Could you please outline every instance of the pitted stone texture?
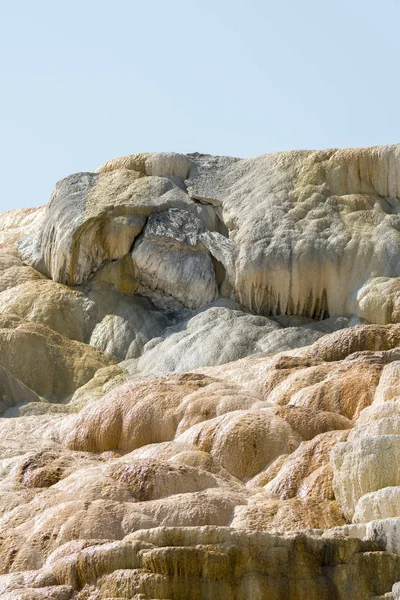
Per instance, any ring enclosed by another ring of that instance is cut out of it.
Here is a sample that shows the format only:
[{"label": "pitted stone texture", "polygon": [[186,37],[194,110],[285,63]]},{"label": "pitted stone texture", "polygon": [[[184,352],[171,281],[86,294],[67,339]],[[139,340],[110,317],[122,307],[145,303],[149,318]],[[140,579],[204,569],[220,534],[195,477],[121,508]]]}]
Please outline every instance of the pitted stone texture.
[{"label": "pitted stone texture", "polygon": [[[61,592],[66,588],[79,589],[105,600],[111,598],[178,598],[182,600],[203,600],[220,597],[229,600],[265,599],[278,600],[283,597],[295,600],[348,600],[350,591],[352,600],[371,600],[390,591],[400,575],[400,558],[393,554],[380,552],[378,545],[370,541],[315,537],[296,534],[282,536],[256,532],[244,532],[222,527],[192,528],[156,528],[138,532],[119,541],[107,542],[93,540],[91,544],[66,543],[61,551],[53,553],[40,570],[23,575],[18,573],[0,578],[2,592],[13,594],[24,593],[24,587],[38,598],[49,590],[54,590],[56,600],[62,600]],[[354,572],[358,572],[357,585],[351,585]]]},{"label": "pitted stone texture", "polygon": [[[285,152],[246,159],[161,153],[131,156],[111,161],[102,167],[99,173],[74,174],[57,185],[40,231],[27,237],[20,246],[24,259],[32,266],[59,282],[72,284],[84,281],[105,264],[127,254],[141,231],[148,216],[171,209],[182,209],[199,217],[209,232],[222,231],[229,236],[229,245],[220,238],[210,237],[207,247],[224,267],[229,286],[220,289],[225,294],[232,294],[244,306],[262,314],[295,314],[319,318],[325,315],[342,315],[353,313],[365,319],[385,324],[397,320],[396,295],[399,266],[399,181],[397,165],[400,154],[399,145],[365,149]],[[175,254],[166,270],[177,268],[183,278],[186,272],[175,265],[178,258]],[[203,294],[198,301],[205,303],[210,294]],[[148,279],[153,277],[155,269],[149,268]]]},{"label": "pitted stone texture", "polygon": [[334,488],[336,497],[346,518],[352,519],[356,505],[360,498],[368,493],[377,491],[383,488],[400,485],[400,475],[397,467],[400,454],[400,435],[384,435],[370,436],[366,435],[353,442],[345,442],[338,444],[333,448],[331,456],[334,475]]},{"label": "pitted stone texture", "polygon": [[100,173],[108,172],[120,169],[124,169],[136,171],[143,175],[165,177],[176,177],[184,180],[188,178],[191,172],[195,174],[197,170],[196,165],[187,155],[172,152],[160,153],[145,153],[130,155],[109,160],[99,167],[96,171]]},{"label": "pitted stone texture", "polygon": [[311,327],[282,327],[272,319],[247,313],[242,310],[240,306],[220,299],[213,305],[188,314],[182,314],[182,320],[175,325],[169,327],[161,334],[146,345],[142,356],[136,361],[127,362],[126,367],[130,373],[142,376],[184,372],[210,365],[218,365],[237,360],[251,354],[272,353],[308,345],[322,337],[323,333]]},{"label": "pitted stone texture", "polygon": [[58,184],[47,209],[12,211],[0,217],[0,568],[0,595],[5,598],[75,600],[125,598],[228,599],[389,600],[393,584],[400,580],[399,489],[400,416],[398,295],[399,267],[399,150],[398,146],[361,150],[283,153],[250,159],[162,153],[128,156],[108,162],[95,173],[73,175]]},{"label": "pitted stone texture", "polygon": [[218,232],[209,232],[204,226],[201,220],[188,211],[172,208],[165,212],[151,215],[148,220],[142,236],[135,245],[132,256],[136,276],[140,282],[142,293],[146,293],[145,289],[156,290],[174,298],[188,308],[198,308],[218,298],[218,288],[228,292],[233,290],[235,269],[234,264],[236,252],[234,244]]},{"label": "pitted stone texture", "polygon": [[[215,164],[210,169],[202,168],[199,177],[188,180],[188,188],[193,197],[202,199],[211,198],[222,207],[222,216],[238,249],[238,256],[235,288],[240,302],[258,312],[318,315],[327,310],[331,315],[354,312],[368,319],[370,310],[357,305],[357,311],[350,307],[354,293],[375,274],[381,277],[398,277],[395,255],[399,244],[397,227],[400,181],[398,175],[399,145],[366,149],[289,152]],[[381,234],[384,230],[387,234],[384,240]]]},{"label": "pitted stone texture", "polygon": [[61,401],[92,378],[98,369],[114,363],[115,359],[84,344],[66,338],[46,327],[33,323],[26,322],[13,315],[0,315],[0,365],[32,390],[49,400]]},{"label": "pitted stone texture", "polygon": [[82,342],[88,342],[92,331],[96,323],[97,311],[95,304],[83,294],[67,287],[44,279],[39,279],[32,281],[27,281],[0,293],[0,313],[10,313],[18,316],[25,320],[34,322],[46,326],[68,338]]},{"label": "pitted stone texture", "polygon": [[21,240],[19,246],[23,259],[36,269],[60,283],[77,284],[84,282],[95,272],[106,263],[121,258],[129,252],[135,239],[141,231],[148,216],[153,212],[161,212],[172,206],[184,208],[203,218],[205,222],[211,226],[208,209],[195,204],[187,195],[180,185],[168,178],[160,177],[141,177],[139,173],[131,170],[119,170],[99,174],[91,173],[79,173],[68,177],[58,183],[51,197],[43,224],[37,232]]}]

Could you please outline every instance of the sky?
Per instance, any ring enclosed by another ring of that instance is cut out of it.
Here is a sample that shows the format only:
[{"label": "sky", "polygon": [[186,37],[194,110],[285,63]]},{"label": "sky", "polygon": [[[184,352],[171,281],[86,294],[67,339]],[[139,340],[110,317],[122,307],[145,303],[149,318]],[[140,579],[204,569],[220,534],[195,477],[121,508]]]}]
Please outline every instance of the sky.
[{"label": "sky", "polygon": [[0,66],[1,70],[0,131],[2,182],[0,194],[0,211],[46,204],[55,182],[74,172],[93,170],[109,158],[146,151],[199,152],[247,157],[274,151],[366,146],[400,142],[400,107],[399,46],[400,0],[372,0],[245,0],[146,0],[69,0],[64,2],[52,0],[0,0]]}]

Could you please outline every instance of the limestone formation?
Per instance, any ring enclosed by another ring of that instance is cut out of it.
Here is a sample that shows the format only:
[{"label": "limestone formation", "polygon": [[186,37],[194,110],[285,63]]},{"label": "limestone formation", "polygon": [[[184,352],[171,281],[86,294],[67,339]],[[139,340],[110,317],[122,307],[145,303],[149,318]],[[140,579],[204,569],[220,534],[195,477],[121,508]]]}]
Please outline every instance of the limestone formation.
[{"label": "limestone formation", "polygon": [[396,600],[400,592],[400,145],[365,149],[285,152],[246,159],[198,154],[146,153],[109,160],[93,173],[74,173],[57,184],[47,206],[36,209],[19,209],[0,215],[0,599],[113,600],[124,597],[133,600]]}]

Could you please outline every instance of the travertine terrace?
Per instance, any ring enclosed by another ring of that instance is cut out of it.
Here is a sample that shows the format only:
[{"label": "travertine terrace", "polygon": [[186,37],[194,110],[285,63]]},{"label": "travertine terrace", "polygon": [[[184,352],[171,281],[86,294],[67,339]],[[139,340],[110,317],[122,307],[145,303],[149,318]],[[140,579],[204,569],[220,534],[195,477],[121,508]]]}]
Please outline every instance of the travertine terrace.
[{"label": "travertine terrace", "polygon": [[10,211],[0,216],[0,598],[10,600],[399,600],[400,592],[400,145],[362,149],[286,152],[245,159],[198,154],[150,153],[111,159],[92,173],[76,173],[57,183],[46,207]]}]

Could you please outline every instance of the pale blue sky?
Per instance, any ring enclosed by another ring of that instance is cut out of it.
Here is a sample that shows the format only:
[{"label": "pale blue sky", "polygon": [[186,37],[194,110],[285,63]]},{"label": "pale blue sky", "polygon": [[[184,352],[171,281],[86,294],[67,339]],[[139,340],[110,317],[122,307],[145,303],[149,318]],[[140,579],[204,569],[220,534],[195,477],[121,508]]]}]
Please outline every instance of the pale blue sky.
[{"label": "pale blue sky", "polygon": [[400,40],[400,0],[302,0],[248,0],[244,3],[233,0],[141,0],[63,0],[0,0],[0,34],[2,88],[0,100],[2,186],[0,194],[0,210],[47,203],[54,182],[73,172],[91,170],[111,157],[144,151],[201,152],[247,156],[287,149],[362,146],[400,142]]}]

